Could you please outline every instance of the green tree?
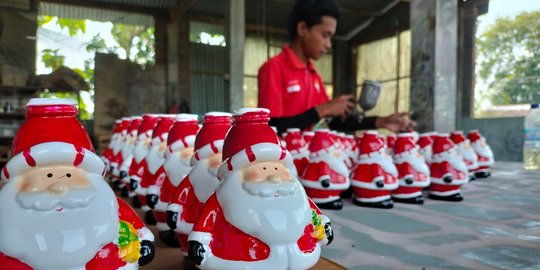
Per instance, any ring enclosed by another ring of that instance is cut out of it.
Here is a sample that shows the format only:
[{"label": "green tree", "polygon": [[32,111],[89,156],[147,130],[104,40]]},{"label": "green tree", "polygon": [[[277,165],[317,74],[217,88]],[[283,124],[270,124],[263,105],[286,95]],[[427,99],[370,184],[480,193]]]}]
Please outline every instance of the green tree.
[{"label": "green tree", "polygon": [[523,12],[513,18],[505,17],[499,18],[482,33],[477,40],[477,62],[479,66],[479,77],[487,83],[488,89],[484,96],[490,100],[493,105],[518,104],[540,102],[540,12],[535,12]]}]

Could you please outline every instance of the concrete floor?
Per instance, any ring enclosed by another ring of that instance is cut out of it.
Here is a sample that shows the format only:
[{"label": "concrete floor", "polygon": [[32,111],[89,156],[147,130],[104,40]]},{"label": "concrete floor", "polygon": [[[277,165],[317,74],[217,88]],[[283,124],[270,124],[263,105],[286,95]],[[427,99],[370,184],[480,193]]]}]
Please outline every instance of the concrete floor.
[{"label": "concrete floor", "polygon": [[427,199],[424,205],[395,204],[394,208],[389,210],[364,208],[353,205],[350,200],[346,200],[344,209],[337,211],[326,210],[325,213],[332,221],[335,232],[335,240],[331,245],[323,249],[322,255],[350,269],[371,269],[375,270],[400,269],[540,269],[540,171],[523,171],[521,163],[512,163],[497,162],[492,169],[492,177],[471,182],[462,188],[462,193],[465,199],[461,202],[446,202]]},{"label": "concrete floor", "polygon": [[[492,174],[490,178],[473,181],[462,188],[462,193],[465,199],[461,202],[446,202],[427,199],[424,205],[395,204],[394,208],[388,210],[364,208],[353,205],[349,199],[345,201],[344,209],[337,211],[325,210],[325,214],[331,218],[335,234],[334,242],[329,246],[323,248],[322,256],[351,270],[430,269],[513,269],[540,269],[540,171],[523,171],[521,163],[511,163],[497,162],[492,169]],[[181,255],[178,249],[165,247],[158,239],[156,259],[149,265],[141,268],[147,270],[183,269]],[[322,259],[315,269],[344,269]],[[154,231],[156,226],[149,226]]]}]

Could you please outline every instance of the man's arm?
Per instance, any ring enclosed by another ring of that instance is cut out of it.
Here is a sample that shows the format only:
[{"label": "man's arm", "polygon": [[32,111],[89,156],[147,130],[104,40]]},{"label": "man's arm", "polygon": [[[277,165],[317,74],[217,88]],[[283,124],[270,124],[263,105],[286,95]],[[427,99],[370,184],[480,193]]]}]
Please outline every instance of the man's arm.
[{"label": "man's arm", "polygon": [[306,129],[315,124],[320,120],[319,116],[315,108],[312,108],[301,114],[289,117],[272,117],[269,122],[269,125],[277,128],[279,134],[285,133],[288,128],[298,128],[302,130]]}]

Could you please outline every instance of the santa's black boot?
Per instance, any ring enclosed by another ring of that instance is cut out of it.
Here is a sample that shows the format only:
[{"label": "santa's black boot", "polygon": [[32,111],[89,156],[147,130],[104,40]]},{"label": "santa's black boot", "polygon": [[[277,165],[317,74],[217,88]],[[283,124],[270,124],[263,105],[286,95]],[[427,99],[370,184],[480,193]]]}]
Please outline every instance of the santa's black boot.
[{"label": "santa's black boot", "polygon": [[424,203],[424,199],[422,195],[419,196],[410,198],[400,198],[392,197],[392,200],[396,202],[402,203],[415,204],[422,204]]},{"label": "santa's black boot", "polygon": [[122,186],[124,187],[121,187],[121,196],[124,198],[128,198],[129,196],[129,191],[127,187],[126,186]]},{"label": "santa's black boot", "polygon": [[350,187],[346,190],[341,193],[340,196],[343,199],[347,199],[352,197],[353,191],[352,186]]},{"label": "santa's black boot", "polygon": [[141,208],[142,205],[138,197],[139,196],[134,196],[132,199],[131,205],[135,208]]},{"label": "santa's black boot", "polygon": [[145,219],[145,224],[150,225],[156,225],[157,223],[157,221],[154,215],[153,216],[153,212],[149,210],[145,212],[145,216],[144,221]]},{"label": "santa's black boot", "polygon": [[341,198],[334,201],[329,202],[325,203],[316,203],[317,206],[322,209],[339,210],[343,208],[343,203],[341,199]]},{"label": "santa's black boot", "polygon": [[478,171],[480,172],[475,172],[475,174],[474,174],[476,178],[486,178],[490,176],[492,174],[488,171]]},{"label": "santa's black boot", "polygon": [[377,202],[364,202],[360,201],[357,199],[353,199],[353,203],[358,206],[373,208],[389,209],[393,208],[393,203],[392,199],[388,199],[383,201]]},{"label": "santa's black boot", "polygon": [[458,202],[463,200],[463,196],[459,193],[447,196],[443,196],[435,195],[430,193],[429,196],[430,199],[446,201]]},{"label": "santa's black boot", "polygon": [[159,233],[159,237],[167,246],[174,247],[180,247],[180,244],[176,236],[176,234],[173,230],[169,230],[167,231],[160,231]]}]

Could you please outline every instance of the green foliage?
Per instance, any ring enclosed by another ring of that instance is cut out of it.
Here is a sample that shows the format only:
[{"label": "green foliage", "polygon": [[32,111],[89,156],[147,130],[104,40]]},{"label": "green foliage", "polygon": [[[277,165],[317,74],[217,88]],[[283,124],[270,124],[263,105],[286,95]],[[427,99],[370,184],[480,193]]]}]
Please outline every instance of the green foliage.
[{"label": "green foliage", "polygon": [[540,12],[524,12],[513,18],[506,17],[497,19],[477,40],[478,65],[479,77],[486,81],[489,89],[486,96],[493,105],[522,104],[531,103],[540,101],[540,55]]},{"label": "green foliage", "polygon": [[111,33],[113,37],[118,43],[120,47],[125,50],[128,57],[131,61],[144,66],[147,64],[153,64],[155,52],[154,47],[155,41],[154,32],[154,28],[148,28],[143,26],[119,24],[114,24]]},{"label": "green foliage", "polygon": [[54,71],[58,69],[60,67],[64,65],[65,56],[59,55],[58,53],[59,49],[54,49],[56,50],[50,49],[46,49],[42,50],[43,54],[42,57],[42,61],[46,67],[50,68]]}]

